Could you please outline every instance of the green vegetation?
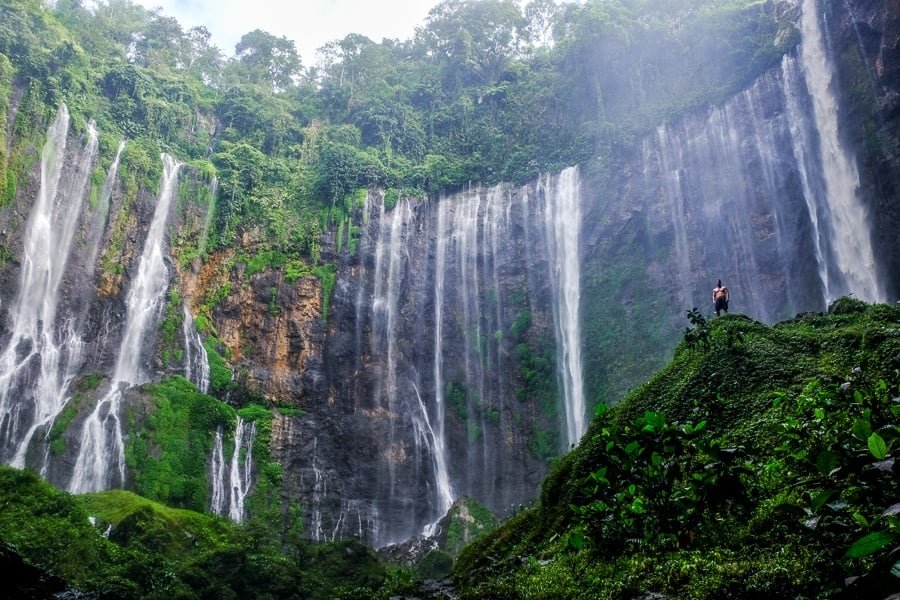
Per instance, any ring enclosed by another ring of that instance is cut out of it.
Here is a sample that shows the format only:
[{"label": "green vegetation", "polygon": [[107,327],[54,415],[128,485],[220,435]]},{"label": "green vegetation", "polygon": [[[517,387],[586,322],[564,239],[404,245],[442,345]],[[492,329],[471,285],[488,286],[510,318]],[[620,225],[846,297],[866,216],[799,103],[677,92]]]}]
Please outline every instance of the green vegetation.
[{"label": "green vegetation", "polygon": [[[99,164],[108,164],[120,135],[128,139],[120,167],[122,199],[111,217],[101,271],[119,283],[130,251],[133,213],[160,184],[160,152],[172,153],[189,166],[178,200],[180,225],[170,238],[181,268],[226,251],[247,279],[273,269],[290,285],[309,275],[321,280],[323,319],[327,321],[337,264],[357,252],[368,189],[382,188],[388,210],[403,198],[452,192],[470,183],[527,182],[537,174],[580,163],[596,184],[619,168],[612,158],[660,123],[731,95],[797,45],[796,33],[775,3],[752,0],[591,0],[581,3],[448,0],[436,6],[411,40],[374,42],[355,33],[328,45],[318,66],[304,66],[290,41],[259,30],[247,33],[227,61],[202,27],[186,29],[169,17],[125,1],[21,0],[0,5],[0,208],[18,225],[10,208],[39,156],[43,132],[61,102],[68,104],[76,132],[91,118],[102,132]],[[845,577],[861,576],[850,591],[864,594],[891,580],[898,542],[897,499],[890,468],[897,449],[898,309],[841,300],[827,317],[811,315],[770,328],[734,315],[707,322],[696,312],[672,363],[613,410],[600,409],[583,445],[554,464],[538,503],[462,553],[455,573],[465,597],[626,598],[652,592],[670,597],[821,596],[841,591]],[[410,593],[411,572],[386,569],[359,543],[313,546],[303,543],[299,507],[281,503],[284,472],[270,457],[273,408],[252,403],[235,410],[174,377],[145,389],[152,398],[130,414],[126,457],[140,495],[112,492],[76,499],[48,488],[32,474],[0,468],[0,537],[28,559],[88,592],[111,597],[388,597],[391,591]],[[586,340],[594,349],[586,368],[592,402],[620,397],[628,385],[659,368],[657,347],[667,347],[652,299],[589,306],[584,315]],[[524,303],[524,293],[509,331],[477,332],[487,368],[492,343],[515,351],[522,413],[537,412],[528,448],[535,457],[550,460],[561,451],[555,357]],[[232,429],[238,417],[253,424],[257,483],[243,528],[198,513],[208,507],[206,464],[217,428]],[[212,393],[223,398],[238,387],[210,316],[237,280],[205,291],[197,320],[209,356]],[[585,265],[585,296],[616,298],[598,290],[624,290],[645,278],[639,257],[610,254],[608,262]],[[501,415],[459,384],[447,383],[447,403],[474,443]],[[862,66],[847,93],[873,155],[881,151]],[[162,326],[162,364],[180,361],[181,297],[173,289]],[[99,386],[100,376],[87,376],[48,434],[53,454],[64,452],[64,431],[76,416],[83,396]],[[470,537],[451,524],[452,551],[430,555],[415,574],[422,578],[446,572],[449,558]],[[93,172],[91,197],[95,202],[104,174]],[[0,268],[15,260],[10,249],[0,245]],[[270,287],[270,312],[278,312],[278,287]],[[215,177],[220,187],[214,199],[205,185]],[[637,341],[625,354],[618,343],[622,338]]]},{"label": "green vegetation", "polygon": [[[48,6],[32,1],[3,6],[0,33],[0,80],[25,91],[18,108],[15,136],[41,130],[47,115],[65,100],[78,127],[85,117],[95,119],[101,132],[125,136],[130,141],[122,162],[126,196],[133,198],[137,189],[153,190],[160,177],[159,152],[171,152],[201,172],[200,181],[218,177],[219,190],[214,227],[205,241],[211,251],[229,246],[251,231],[264,249],[299,253],[318,265],[324,231],[359,215],[359,194],[369,186],[382,187],[387,208],[400,198],[456,190],[470,182],[528,181],[541,171],[551,171],[601,155],[681,111],[719,100],[773,64],[796,42],[787,22],[779,22],[770,4],[747,0],[724,3],[696,0],[655,3],[632,0],[575,4],[503,0],[443,2],[435,7],[413,39],[377,43],[355,33],[328,44],[317,66],[302,64],[291,41],[257,30],[242,36],[233,59],[225,60],[203,27],[185,29],[173,19],[123,0],[109,0],[91,5],[67,1]],[[0,88],[0,109],[13,90]],[[348,223],[339,245],[352,241]],[[223,124],[213,138],[213,120]]]},{"label": "green vegetation", "polygon": [[[236,388],[236,383],[233,378],[232,371],[228,364],[227,359],[227,351],[214,336],[210,335],[204,341],[204,348],[206,349],[210,371],[210,390],[213,394],[220,396]],[[220,350],[226,354],[223,358]]]},{"label": "green vegetation", "polygon": [[180,377],[174,377],[151,387],[155,406],[150,413],[146,426],[129,434],[126,449],[126,462],[134,478],[134,490],[143,497],[172,506],[202,512],[209,506],[207,474],[207,461],[212,452],[215,430],[220,427],[231,431],[235,419],[233,409],[212,397],[199,393],[191,383]]},{"label": "green vegetation", "polygon": [[[116,490],[76,497],[54,489],[35,474],[0,466],[0,538],[28,563],[43,570],[48,588],[51,573],[80,592],[110,598],[290,598],[322,600],[347,597],[386,599],[398,588],[398,581],[386,580],[385,568],[371,550],[354,541],[315,545],[296,539],[285,542],[257,520],[240,527],[224,519],[187,510],[171,508],[125,491]],[[5,591],[12,597],[35,597],[35,587],[18,589],[13,582]]]},{"label": "green vegetation", "polygon": [[708,321],[695,311],[671,364],[609,411],[601,405],[581,445],[555,463],[544,483],[539,503],[508,520],[499,530],[467,547],[456,561],[455,576],[465,598],[628,598],[655,593],[670,598],[785,597],[882,597],[898,587],[896,556],[900,543],[894,456],[900,443],[900,362],[900,308],[843,299],[833,305],[828,315],[806,315],[770,328],[736,314]]},{"label": "green vegetation", "polygon": [[164,318],[160,325],[161,337],[160,343],[162,355],[162,362],[165,367],[175,366],[183,361],[184,351],[182,344],[182,328],[184,320],[184,314],[181,296],[177,288],[173,287],[169,291],[168,300],[166,304]]},{"label": "green vegetation", "polygon": [[99,373],[92,373],[82,377],[75,382],[73,389],[73,394],[62,411],[55,419],[47,435],[51,454],[60,456],[65,450],[65,439],[63,435],[77,415],[82,401],[87,394],[97,389],[104,379]]},{"label": "green vegetation", "polygon": [[497,527],[498,521],[488,508],[476,500],[469,498],[463,498],[456,501],[448,514],[446,540],[442,547],[450,557],[457,556],[464,547],[478,536],[489,533]]}]

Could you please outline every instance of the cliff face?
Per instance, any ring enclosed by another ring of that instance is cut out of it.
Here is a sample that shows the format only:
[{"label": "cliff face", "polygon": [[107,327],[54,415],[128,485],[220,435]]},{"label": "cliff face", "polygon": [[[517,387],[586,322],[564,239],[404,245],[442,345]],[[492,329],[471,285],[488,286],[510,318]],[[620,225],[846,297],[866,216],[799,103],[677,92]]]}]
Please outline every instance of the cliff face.
[{"label": "cliff face", "polygon": [[213,308],[211,316],[217,337],[228,351],[232,363],[240,367],[234,375],[239,382],[270,400],[282,405],[302,405],[316,386],[316,380],[321,378],[321,357],[326,333],[321,313],[322,288],[320,280],[313,276],[301,277],[293,281],[286,281],[283,271],[271,270],[249,275],[244,264],[228,267],[235,257],[222,254],[210,257],[195,273],[190,269],[182,269],[180,277],[181,289],[185,290],[185,301],[194,314],[198,314],[206,296],[218,290],[226,290]]},{"label": "cliff face", "polygon": [[[835,297],[850,293],[867,300],[896,300],[900,265],[898,188],[900,95],[900,4],[848,1],[828,6],[826,45],[836,59],[838,79],[816,74],[802,47],[726,103],[671,121],[614,157],[614,168],[588,166],[541,178],[526,186],[475,187],[448,197],[425,199],[387,198],[374,190],[353,216],[353,227],[330,232],[323,258],[337,267],[334,275],[302,265],[254,264],[263,246],[251,231],[228,250],[204,254],[215,190],[185,166],[180,175],[184,188],[167,221],[167,294],[153,307],[155,323],[142,340],[141,360],[149,382],[180,373],[201,384],[191,357],[200,355],[191,319],[202,317],[199,334],[223,355],[236,383],[212,390],[224,401],[238,403],[256,399],[284,409],[271,425],[272,456],[284,469],[282,500],[301,504],[307,533],[316,540],[357,537],[378,546],[400,541],[437,524],[458,497],[476,498],[497,513],[535,498],[549,458],[577,443],[597,403],[612,403],[661,366],[685,325],[684,311],[695,306],[710,314],[709,291],[720,277],[732,291],[732,310],[769,323],[806,311],[821,311]],[[0,266],[0,315],[8,325],[1,338],[9,399],[28,389],[0,423],[4,461],[40,468],[54,483],[68,488],[85,443],[80,434],[111,390],[132,289],[158,199],[149,193],[122,189],[112,173],[108,205],[87,203],[88,192],[63,187],[57,204],[82,207],[54,304],[26,334],[15,333],[28,267],[25,258]],[[46,185],[36,166],[10,208],[0,212],[3,245],[24,258],[34,204]],[[134,388],[101,412],[104,431],[129,435],[125,422],[147,420],[154,409],[148,399]],[[63,181],[76,181],[91,141],[66,129]],[[836,128],[815,110],[816,80],[840,102]],[[53,387],[55,404],[30,403],[40,386]],[[115,436],[104,442],[103,452],[118,453]],[[202,260],[184,249],[199,246]],[[39,340],[51,328],[53,343]]]},{"label": "cliff face", "polygon": [[556,191],[534,187],[481,189],[433,201],[400,200],[391,210],[377,194],[368,198],[356,256],[345,250],[331,302],[329,333],[322,348],[322,375],[312,396],[299,399],[308,416],[283,420],[274,436],[278,461],[287,465],[289,494],[313,500],[308,503],[312,535],[320,539],[357,535],[379,545],[401,541],[441,518],[457,496],[476,496],[498,512],[533,497],[544,469],[541,452],[556,453],[564,442],[559,435],[569,409],[556,399],[553,283],[547,253],[546,203]]}]

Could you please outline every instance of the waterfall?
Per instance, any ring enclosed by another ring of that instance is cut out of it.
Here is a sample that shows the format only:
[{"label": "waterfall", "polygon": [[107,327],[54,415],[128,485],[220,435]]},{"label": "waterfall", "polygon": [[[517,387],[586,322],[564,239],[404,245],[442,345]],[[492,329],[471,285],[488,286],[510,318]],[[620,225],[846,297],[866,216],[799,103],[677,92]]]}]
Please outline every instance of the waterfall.
[{"label": "waterfall", "polygon": [[445,449],[442,440],[437,436],[428,416],[428,411],[417,386],[413,386],[418,403],[419,413],[413,416],[416,433],[415,437],[419,445],[431,449],[432,464],[436,486],[436,506],[438,511],[436,520],[429,524],[423,529],[423,533],[430,536],[437,534],[437,524],[446,514],[452,504],[453,498],[447,471]]},{"label": "waterfall", "polygon": [[185,349],[185,378],[194,383],[200,392],[207,393],[209,388],[209,366],[208,355],[201,338],[195,326],[194,321],[188,307],[184,304],[182,325]]},{"label": "waterfall", "polygon": [[211,457],[210,466],[211,497],[210,506],[211,512],[218,515],[224,515],[227,507],[226,503],[228,498],[225,487],[225,474],[226,470],[225,466],[223,444],[223,433],[220,425],[215,432],[213,453]]},{"label": "waterfall", "polygon": [[210,511],[215,514],[225,516],[237,523],[242,522],[244,515],[244,502],[252,484],[253,446],[256,434],[256,421],[246,422],[238,415],[234,436],[234,446],[230,460],[226,466],[225,460],[223,434],[221,426],[216,430],[212,455],[210,459],[210,486],[211,490]]},{"label": "waterfall", "polygon": [[147,377],[142,368],[143,348],[150,326],[156,322],[169,279],[164,257],[165,227],[171,202],[177,191],[177,177],[180,164],[167,154],[162,154],[164,168],[158,201],[135,276],[126,299],[127,317],[114,373],[109,391],[97,404],[83,425],[79,453],[68,489],[74,493],[97,491],[125,483],[124,434],[119,415],[124,388],[147,382]]},{"label": "waterfall", "polygon": [[228,515],[231,520],[238,523],[242,522],[244,515],[244,501],[250,489],[252,481],[252,450],[256,432],[256,421],[247,422],[238,416],[235,437],[234,446],[229,469],[230,497]]},{"label": "waterfall", "polygon": [[830,225],[830,245],[840,281],[824,280],[826,299],[830,301],[841,295],[851,293],[867,301],[883,301],[884,297],[876,278],[874,257],[866,213],[858,198],[859,176],[855,161],[841,142],[838,119],[838,101],[834,91],[835,72],[826,48],[825,37],[818,16],[815,0],[803,0],[800,24],[802,40],[800,48],[804,78],[811,98],[814,118],[819,137],[819,153],[824,179],[825,199]]},{"label": "waterfall", "polygon": [[[312,529],[312,536],[315,541],[329,541],[324,531],[323,524],[323,517],[322,504],[328,492],[327,485],[327,480],[321,467],[318,452],[318,438],[313,438],[313,450],[311,463],[313,472],[312,507],[313,518],[311,523]],[[338,519],[338,524],[343,514],[343,510]]]},{"label": "waterfall", "polygon": [[[331,458],[315,455],[307,465],[314,482],[305,485],[314,500],[308,515],[317,540],[333,535],[357,535],[347,521],[372,522],[366,537],[379,547],[421,533],[431,535],[457,496],[477,497],[499,510],[531,493],[534,483],[505,481],[507,470],[527,460],[513,450],[537,427],[559,430],[566,442],[575,443],[587,426],[581,357],[580,300],[580,190],[578,170],[573,168],[557,176],[543,176],[540,185],[518,189],[508,186],[478,187],[435,201],[402,199],[390,210],[377,198],[369,197],[360,245],[362,254],[354,305],[356,325],[345,334],[356,342],[355,381],[346,383],[349,393],[367,399],[355,408],[362,418],[370,419],[375,447],[369,484],[378,492],[349,492]],[[527,375],[518,375],[521,347],[530,346],[543,357],[558,359],[562,414],[554,423],[553,398],[534,397],[530,407],[518,393]],[[540,319],[532,336],[506,338],[517,313],[531,307],[549,312],[554,305],[554,319]],[[357,507],[372,497],[375,505],[354,509],[356,518],[342,510],[335,526],[323,509],[339,497]],[[531,251],[540,256],[530,281],[524,281]],[[535,420],[532,427],[519,427],[524,414]],[[521,205],[514,201],[518,194],[525,198]],[[545,347],[546,339],[557,351]]]},{"label": "waterfall", "polygon": [[[435,405],[434,412],[434,425],[432,429],[437,500],[437,518],[423,531],[427,535],[433,535],[438,521],[447,513],[454,499],[447,468],[447,444],[445,434],[445,416],[446,410],[443,371],[443,314],[445,301],[447,237],[446,232],[448,218],[449,202],[443,198],[437,205],[437,226],[435,234],[434,316],[434,359],[433,368]],[[428,412],[421,400],[417,390],[417,396],[420,401],[422,413],[427,417]]]},{"label": "waterfall", "polygon": [[93,210],[94,216],[89,235],[90,250],[84,263],[87,267],[91,268],[95,265],[101,242],[103,232],[106,227],[112,193],[116,182],[122,153],[126,145],[124,137],[119,143],[115,157],[109,168],[96,205]]},{"label": "waterfall", "polygon": [[563,389],[568,447],[578,443],[585,429],[586,419],[581,354],[580,295],[580,249],[581,203],[580,179],[575,167],[564,170],[556,179],[545,177],[542,182],[545,199],[545,224],[548,256],[551,271],[550,277],[554,284],[553,311],[556,324],[556,332],[558,351],[558,371]]},{"label": "waterfall", "polygon": [[97,132],[92,122],[87,125],[88,141],[75,162],[75,172],[70,176],[63,177],[70,117],[66,105],[61,105],[47,133],[40,164],[40,188],[26,225],[19,292],[10,316],[10,339],[0,358],[0,439],[3,459],[20,468],[24,466],[30,444],[38,430],[49,426],[64,407],[66,390],[80,364],[81,341],[71,320],[58,315],[59,292],[97,149]]},{"label": "waterfall", "polygon": [[483,399],[484,381],[481,368],[480,346],[481,334],[480,285],[477,268],[478,254],[478,213],[481,200],[481,190],[477,188],[461,195],[457,200],[450,226],[452,241],[456,251],[452,257],[455,263],[458,284],[456,301],[457,323],[463,342],[463,374],[465,405],[455,407],[457,414],[462,413],[466,416],[465,422],[470,450],[466,452],[465,489],[475,489],[483,475],[482,464],[482,453],[474,452],[474,445],[482,431],[480,406]]},{"label": "waterfall", "polygon": [[[397,428],[398,422],[409,412],[402,409],[401,400],[398,396],[398,336],[397,321],[401,279],[404,273],[403,264],[406,257],[405,240],[405,229],[412,213],[409,200],[401,200],[388,214],[382,200],[379,208],[378,235],[375,250],[374,288],[371,305],[371,356],[378,357],[374,395],[375,405],[386,411],[390,418],[386,442],[389,448],[398,443]],[[382,493],[388,506],[393,504],[396,491],[397,479],[395,471],[396,462],[390,459],[386,466],[387,471],[382,478]],[[383,540],[386,543],[400,540]]]},{"label": "waterfall", "polygon": [[123,137],[120,141],[113,161],[107,173],[101,193],[98,200],[97,211],[100,216],[100,221],[104,220],[108,212],[110,200],[115,183],[122,153],[126,145],[126,141]]},{"label": "waterfall", "polygon": [[160,190],[159,198],[140,260],[137,273],[132,282],[126,301],[128,316],[113,379],[131,385],[144,383],[147,379],[141,366],[143,354],[142,350],[148,328],[155,320],[168,284],[168,271],[165,261],[165,227],[171,202],[177,191],[177,175],[181,164],[168,155],[163,153],[162,158],[164,169]]}]

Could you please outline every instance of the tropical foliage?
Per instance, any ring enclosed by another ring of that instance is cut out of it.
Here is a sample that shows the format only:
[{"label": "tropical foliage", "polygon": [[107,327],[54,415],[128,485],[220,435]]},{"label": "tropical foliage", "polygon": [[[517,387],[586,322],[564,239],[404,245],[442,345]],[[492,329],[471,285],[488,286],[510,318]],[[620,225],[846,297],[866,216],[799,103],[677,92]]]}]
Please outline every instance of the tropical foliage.
[{"label": "tropical foliage", "polygon": [[807,315],[771,328],[736,315],[708,321],[695,314],[672,363],[612,410],[600,409],[581,445],[557,463],[544,484],[539,502],[462,552],[455,571],[467,598],[629,598],[653,592],[669,598],[790,597],[883,597],[900,587],[900,526],[895,456],[900,442],[900,353],[900,308],[866,304],[845,298],[834,304],[829,315]]}]

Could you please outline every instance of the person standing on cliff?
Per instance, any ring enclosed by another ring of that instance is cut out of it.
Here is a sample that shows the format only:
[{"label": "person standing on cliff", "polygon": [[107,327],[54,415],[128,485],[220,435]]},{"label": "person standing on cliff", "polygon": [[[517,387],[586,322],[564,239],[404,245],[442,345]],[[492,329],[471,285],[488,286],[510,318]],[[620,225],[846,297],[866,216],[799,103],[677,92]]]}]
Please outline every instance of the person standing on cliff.
[{"label": "person standing on cliff", "polygon": [[718,279],[715,286],[712,291],[712,299],[717,317],[719,316],[721,311],[728,313],[728,308],[729,292],[720,279]]}]

